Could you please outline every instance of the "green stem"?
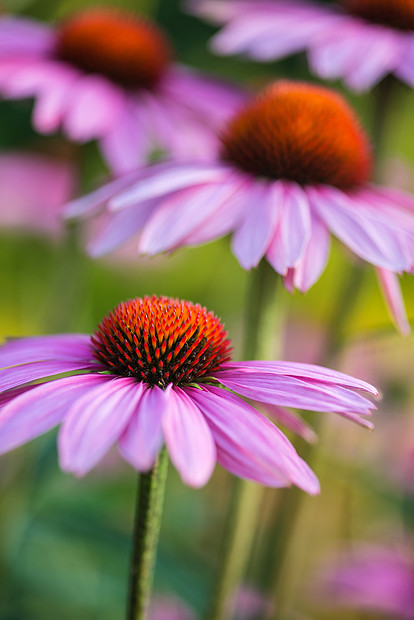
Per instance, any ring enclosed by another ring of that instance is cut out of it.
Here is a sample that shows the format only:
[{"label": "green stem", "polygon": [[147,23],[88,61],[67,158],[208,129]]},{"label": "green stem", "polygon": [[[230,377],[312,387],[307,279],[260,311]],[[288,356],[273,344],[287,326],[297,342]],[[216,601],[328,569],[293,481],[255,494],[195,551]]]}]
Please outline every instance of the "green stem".
[{"label": "green stem", "polygon": [[[258,485],[235,477],[224,536],[224,547],[211,607],[207,616],[208,620],[222,620],[231,616],[229,603],[245,572],[256,530],[257,519],[262,498],[262,488]],[[281,318],[280,307],[276,286],[278,277],[273,270],[266,262],[262,261],[257,268],[249,274],[246,309],[246,323],[244,353],[244,359],[267,358],[274,359],[277,333],[275,323],[280,327]]]},{"label": "green stem", "polygon": [[[284,572],[284,568],[290,549],[299,512],[306,495],[295,487],[282,490],[278,513],[273,523],[271,535],[273,560],[269,573],[268,590],[271,594],[273,604],[268,607],[275,610],[268,615],[274,620],[279,620],[284,610],[283,594],[286,576]],[[322,353],[319,363],[325,365],[331,365],[344,345],[344,328],[350,315],[354,309],[363,285],[364,277],[364,270],[359,261],[354,263],[348,274],[340,292],[335,301],[335,306],[332,313],[328,333],[328,341]],[[393,77],[389,76],[376,87],[375,98],[375,106],[373,114],[372,138],[377,159],[384,143],[387,121],[391,109],[396,82]],[[301,456],[311,467],[315,460],[315,445],[305,444],[301,452]],[[316,420],[314,427],[320,437],[322,432],[323,417],[319,416]]]},{"label": "green stem", "polygon": [[140,474],[133,535],[133,543],[131,560],[127,620],[146,620],[152,586],[155,561],[161,523],[163,505],[168,466],[168,452],[163,448],[154,467],[147,473]]}]

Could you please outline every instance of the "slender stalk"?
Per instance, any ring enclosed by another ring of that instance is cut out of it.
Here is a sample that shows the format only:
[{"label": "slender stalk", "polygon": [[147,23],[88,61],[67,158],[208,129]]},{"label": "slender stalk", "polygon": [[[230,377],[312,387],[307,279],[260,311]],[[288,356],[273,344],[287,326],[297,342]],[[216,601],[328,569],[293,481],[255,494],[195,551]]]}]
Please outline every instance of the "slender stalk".
[{"label": "slender stalk", "polygon": [[[245,572],[256,529],[256,524],[263,494],[261,486],[235,477],[224,536],[224,547],[211,607],[207,615],[208,620],[223,620],[231,616],[231,607],[229,602]],[[246,323],[244,353],[244,359],[254,359],[259,356],[261,360],[274,357],[273,349],[276,348],[276,336],[281,331],[276,331],[275,324],[280,328],[281,317],[280,304],[277,293],[277,282],[278,278],[273,269],[263,260],[257,268],[249,274],[246,309]]]},{"label": "slender stalk", "polygon": [[[278,620],[282,617],[283,609],[283,595],[285,579],[284,568],[289,552],[299,512],[305,497],[303,492],[296,487],[282,490],[278,513],[274,522],[271,533],[273,561],[269,574],[268,590],[271,594],[272,603],[269,607],[268,617],[274,620]],[[319,361],[322,365],[330,365],[337,356],[344,344],[344,327],[359,297],[364,279],[363,265],[356,261],[349,272],[342,288],[336,300],[329,325],[329,338]],[[387,121],[392,105],[395,83],[394,77],[390,76],[377,85],[374,95],[376,100],[373,113],[372,138],[376,156],[378,160],[383,145]],[[302,457],[311,467],[315,459],[315,445],[306,444],[301,451]],[[314,426],[320,437],[322,431],[323,419],[320,415]]]},{"label": "slender stalk", "polygon": [[130,571],[130,578],[127,615],[127,620],[146,620],[153,580],[153,575],[161,521],[165,487],[168,467],[168,454],[164,447],[159,455],[158,460],[151,471],[140,475],[138,488],[134,527]]}]

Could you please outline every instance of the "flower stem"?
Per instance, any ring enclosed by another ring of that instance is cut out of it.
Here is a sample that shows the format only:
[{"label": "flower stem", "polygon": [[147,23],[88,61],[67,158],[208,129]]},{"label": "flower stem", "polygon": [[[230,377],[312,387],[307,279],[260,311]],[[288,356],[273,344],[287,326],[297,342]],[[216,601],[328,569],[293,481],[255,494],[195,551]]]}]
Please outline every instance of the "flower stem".
[{"label": "flower stem", "polygon": [[152,586],[155,561],[160,529],[164,496],[168,467],[168,452],[163,448],[154,467],[147,473],[140,474],[139,479],[133,537],[133,542],[131,558],[129,592],[128,601],[127,620],[146,620]]},{"label": "flower stem", "polygon": [[[259,485],[235,477],[228,515],[224,533],[224,547],[211,607],[207,616],[208,620],[223,620],[231,616],[231,599],[245,572],[256,529],[256,525],[262,498],[262,489]],[[282,316],[279,296],[277,294],[277,282],[278,278],[273,269],[263,260],[257,268],[249,274],[245,320],[246,324],[244,351],[244,359],[267,358],[275,358],[276,337],[280,330]],[[275,331],[278,324],[279,331]]]}]

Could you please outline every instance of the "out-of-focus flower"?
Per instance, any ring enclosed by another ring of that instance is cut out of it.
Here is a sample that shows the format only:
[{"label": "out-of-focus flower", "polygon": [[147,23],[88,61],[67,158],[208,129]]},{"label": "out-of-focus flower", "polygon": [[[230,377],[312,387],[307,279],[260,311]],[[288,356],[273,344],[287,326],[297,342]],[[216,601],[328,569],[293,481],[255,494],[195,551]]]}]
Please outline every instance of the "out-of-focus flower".
[{"label": "out-of-focus flower", "polygon": [[56,236],[62,228],[62,222],[60,216],[60,207],[75,194],[76,178],[74,168],[67,162],[34,153],[18,152],[0,153],[0,228],[10,228]]},{"label": "out-of-focus flower", "polygon": [[411,272],[414,265],[414,198],[404,193],[370,184],[371,155],[367,139],[345,101],[336,93],[320,86],[281,81],[271,85],[255,100],[248,104],[231,119],[221,133],[220,155],[215,162],[180,162],[162,163],[114,181],[68,206],[65,212],[70,217],[90,214],[104,205],[112,216],[105,231],[90,247],[91,255],[98,256],[111,251],[140,231],[139,252],[152,255],[206,242],[232,232],[232,250],[244,269],[255,267],[264,256],[277,272],[283,276],[287,288],[307,291],[319,278],[328,260],[331,232],[358,256],[380,269],[381,282],[395,320],[404,333],[408,328],[396,274],[405,271]]},{"label": "out-of-focus flower", "polygon": [[370,546],[364,545],[351,552],[347,552],[339,555],[324,568],[322,573],[318,577],[317,590],[319,599],[325,604],[383,614],[388,618],[414,620],[414,564],[411,557],[405,552],[385,546]]},{"label": "out-of-focus flower", "polygon": [[[122,456],[139,471],[150,470],[164,442],[172,460],[185,483],[198,488],[208,481],[217,462],[234,474],[275,488],[295,484],[313,495],[320,490],[317,479],[286,438],[274,425],[237,395],[273,405],[335,412],[364,426],[373,427],[366,419],[375,405],[356,391],[378,394],[375,388],[364,382],[326,368],[304,364],[258,361],[230,362],[231,345],[219,319],[198,305],[162,297],[146,297],[121,303],[101,322],[92,338],[86,335],[71,334],[11,340],[0,349],[0,372],[0,452],[4,453],[62,423],[58,442],[61,468],[81,476],[91,470],[117,441]],[[43,381],[42,385],[33,385],[33,381]]]},{"label": "out-of-focus flower", "polygon": [[211,128],[218,128],[243,100],[241,93],[226,84],[211,79],[173,62],[170,46],[164,35],[155,25],[131,13],[109,8],[90,8],[53,27],[26,18],[5,16],[0,18],[0,93],[9,98],[34,97],[33,125],[38,132],[49,134],[61,128],[70,139],[81,142],[98,139],[103,154],[115,173],[125,172],[143,163],[156,150],[166,151],[175,157],[207,156],[216,147]]},{"label": "out-of-focus flower", "polygon": [[149,611],[149,620],[196,620],[196,614],[186,605],[175,597],[168,595],[156,595],[151,603]]},{"label": "out-of-focus flower", "polygon": [[343,0],[328,5],[304,0],[189,0],[188,5],[190,12],[202,16],[215,23],[226,26],[211,40],[212,49],[219,54],[244,54],[260,61],[269,61],[307,49],[311,70],[324,79],[343,78],[347,85],[356,90],[370,89],[390,72],[414,87],[414,2],[410,0]]}]

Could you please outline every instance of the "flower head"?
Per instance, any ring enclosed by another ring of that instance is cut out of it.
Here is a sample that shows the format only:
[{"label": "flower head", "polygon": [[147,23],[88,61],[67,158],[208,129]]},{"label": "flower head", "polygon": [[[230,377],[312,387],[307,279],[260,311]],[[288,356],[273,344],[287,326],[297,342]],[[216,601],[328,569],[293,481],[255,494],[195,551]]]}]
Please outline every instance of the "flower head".
[{"label": "flower head", "polygon": [[329,79],[343,78],[347,85],[356,90],[369,89],[389,73],[414,86],[414,2],[410,0],[340,0],[327,5],[309,0],[260,0],[255,2],[250,0],[188,0],[189,11],[225,27],[213,39],[211,43],[214,51],[220,54],[230,54],[241,53],[260,61],[269,61],[307,49],[311,70],[321,77]]},{"label": "flower head", "polygon": [[357,391],[378,394],[372,386],[349,376],[317,366],[279,362],[230,362],[230,342],[218,318],[197,304],[154,296],[124,302],[103,319],[93,336],[72,334],[10,340],[0,350],[0,453],[7,452],[61,423],[58,443],[61,468],[81,476],[93,468],[115,442],[122,456],[138,470],[145,471],[152,467],[163,444],[167,446],[172,461],[186,484],[197,487],[207,482],[217,462],[234,474],[272,487],[281,487],[295,484],[312,494],[319,492],[317,479],[284,435],[267,419],[236,394],[271,405],[336,412],[367,427],[372,425],[365,418],[375,406]]},{"label": "flower head", "polygon": [[358,256],[376,266],[391,311],[402,331],[409,331],[395,273],[411,272],[414,266],[414,199],[406,194],[370,185],[371,155],[368,141],[352,111],[339,95],[321,86],[282,81],[270,86],[255,100],[247,104],[230,119],[220,133],[217,160],[209,163],[193,162],[162,163],[120,179],[69,205],[66,210],[67,216],[85,215],[106,204],[110,223],[101,236],[91,244],[90,251],[95,257],[109,252],[140,232],[138,250],[150,255],[208,241],[233,232],[232,250],[244,269],[255,267],[263,257],[284,277],[286,288],[306,291],[317,281],[328,260],[331,232]]},{"label": "flower head", "polygon": [[214,153],[215,144],[211,134],[211,127],[219,128],[244,98],[240,92],[215,80],[209,79],[173,62],[171,47],[163,32],[153,24],[131,12],[98,6],[77,13],[53,27],[20,17],[0,16],[0,93],[9,98],[33,97],[35,101],[33,119],[34,128],[41,133],[51,133],[61,128],[70,139],[81,142],[97,138],[104,156],[115,173],[126,172],[145,162],[155,150],[165,151],[176,157],[195,157]]}]

